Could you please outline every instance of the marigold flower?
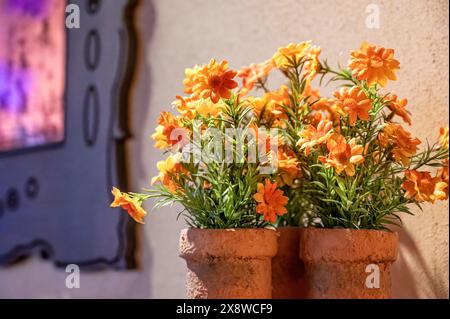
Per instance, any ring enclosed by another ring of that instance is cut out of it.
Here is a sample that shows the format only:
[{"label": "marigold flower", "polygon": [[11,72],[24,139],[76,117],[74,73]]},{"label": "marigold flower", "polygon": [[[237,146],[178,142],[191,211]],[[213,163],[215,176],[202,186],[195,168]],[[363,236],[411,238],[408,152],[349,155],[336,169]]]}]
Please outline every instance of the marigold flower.
[{"label": "marigold flower", "polygon": [[305,129],[300,132],[300,139],[296,144],[305,150],[305,154],[307,157],[310,153],[311,148],[321,144],[326,143],[328,139],[332,133],[333,123],[327,120],[323,120],[318,123],[317,128],[312,125],[307,125]]},{"label": "marigold flower", "polygon": [[134,198],[127,194],[121,192],[118,188],[112,187],[112,193],[114,196],[114,200],[110,206],[113,207],[120,207],[128,212],[129,216],[133,218],[137,223],[145,224],[144,219],[147,214],[147,212],[142,208],[141,203],[138,199]]},{"label": "marigold flower", "polygon": [[244,67],[238,72],[237,76],[242,78],[243,85],[241,90],[240,95],[241,96],[245,95],[253,89],[256,83],[260,82],[264,82],[269,73],[275,66],[273,60],[268,60],[264,62],[259,64],[252,64],[248,67]]},{"label": "marigold flower", "polygon": [[449,149],[449,127],[441,127],[440,130],[440,135],[439,142],[444,149]]},{"label": "marigold flower", "polygon": [[393,94],[389,94],[385,99],[388,108],[396,115],[402,118],[404,122],[410,124],[408,125],[412,125],[409,113],[406,109],[407,102],[408,102],[406,98],[400,99],[395,95]]},{"label": "marigold flower", "polygon": [[208,64],[199,69],[195,75],[191,79],[190,87],[192,87],[193,99],[202,98],[206,99],[210,98],[213,103],[217,103],[221,98],[228,99],[231,97],[231,90],[237,87],[237,83],[232,79],[236,76],[237,72],[228,68],[228,62],[225,60],[219,63],[213,58]]},{"label": "marigold flower", "polygon": [[402,163],[404,166],[408,166],[410,163],[410,159],[417,152],[418,146],[422,142],[416,138],[412,138],[410,133],[404,130],[402,126],[398,124],[388,122],[378,137],[380,144],[383,148],[392,147],[392,155],[394,159],[398,162]]},{"label": "marigold flower", "polygon": [[434,196],[437,179],[432,177],[429,172],[422,172],[414,170],[405,170],[405,176],[406,180],[402,183],[402,187],[406,192],[405,197],[409,199],[413,198],[419,202],[423,202],[426,201],[430,202],[434,202],[436,198]]},{"label": "marigold flower", "polygon": [[358,118],[366,121],[370,119],[369,111],[372,107],[372,102],[360,88],[356,86],[349,89],[344,87],[334,93],[336,106],[346,114],[348,114],[349,118],[349,123],[353,126],[356,122]]},{"label": "marigold flower", "polygon": [[363,43],[360,48],[360,50],[355,51],[351,51],[351,58],[348,66],[358,80],[366,80],[369,85],[377,83],[383,87],[385,87],[388,79],[391,80],[396,80],[395,70],[396,71],[400,69],[400,63],[394,57],[394,50],[376,46],[367,43]]},{"label": "marigold flower", "polygon": [[274,62],[277,68],[282,69],[286,69],[290,67],[293,67],[292,62],[297,63],[301,60],[307,55],[309,50],[311,46],[311,41],[303,42],[297,44],[291,43],[286,47],[282,47],[277,50],[272,59]]},{"label": "marigold flower", "polygon": [[170,155],[166,160],[157,162],[157,167],[160,173],[152,179],[151,184],[158,182],[167,187],[168,190],[173,193],[180,189],[180,185],[178,184],[177,180],[180,174],[187,174],[187,172],[179,161],[180,154],[175,155]]},{"label": "marigold flower", "polygon": [[355,139],[350,140],[347,144],[345,137],[339,134],[334,134],[330,138],[327,143],[327,148],[329,152],[328,157],[321,156],[317,159],[329,167],[335,167],[336,173],[340,174],[343,170],[349,176],[354,176],[356,171],[355,170],[355,165],[360,164],[364,162],[364,158],[363,156],[364,150],[363,146],[357,144]]},{"label": "marigold flower", "polygon": [[182,128],[182,122],[180,118],[174,116],[168,112],[162,112],[158,121],[158,125],[155,130],[155,133],[151,136],[155,141],[155,147],[160,149],[164,149],[178,145],[180,147],[184,146],[179,143],[184,141],[187,134],[186,129]]},{"label": "marigold flower", "polygon": [[259,183],[257,185],[257,193],[253,196],[255,200],[258,204],[256,208],[256,212],[260,214],[264,215],[264,220],[271,223],[276,223],[277,215],[281,216],[287,213],[287,209],[285,207],[288,201],[288,197],[283,196],[283,191],[277,189],[277,182],[271,183],[269,179],[265,179],[265,184]]}]

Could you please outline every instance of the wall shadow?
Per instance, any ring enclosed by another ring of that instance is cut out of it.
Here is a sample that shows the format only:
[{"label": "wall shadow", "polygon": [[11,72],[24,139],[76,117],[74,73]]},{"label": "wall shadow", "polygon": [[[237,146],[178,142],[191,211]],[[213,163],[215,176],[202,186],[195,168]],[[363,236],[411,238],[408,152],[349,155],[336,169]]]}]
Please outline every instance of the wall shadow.
[{"label": "wall shadow", "polygon": [[[425,259],[422,255],[420,250],[409,233],[403,226],[395,230],[399,233],[400,242],[399,255],[397,260],[394,264],[392,271],[392,278],[394,279],[392,285],[392,292],[393,298],[423,298],[424,296],[418,289],[414,273],[417,274],[418,271],[423,272],[425,281],[420,284],[428,287],[431,292],[426,298],[447,298],[441,295],[442,291],[439,284],[439,279],[434,276],[428,266]],[[414,265],[414,270],[412,269],[412,265]]]},{"label": "wall shadow", "polygon": [[[130,110],[130,129],[131,137],[128,156],[130,160],[130,166],[129,168],[131,180],[131,190],[135,191],[141,189],[140,180],[142,177],[146,177],[147,171],[146,166],[149,163],[142,161],[142,151],[146,148],[146,144],[149,143],[149,137],[142,133],[144,127],[148,125],[149,114],[151,106],[150,103],[152,91],[151,78],[151,70],[147,58],[152,48],[152,40],[156,23],[156,14],[153,0],[139,0],[135,22],[135,27],[137,31],[138,47],[137,58],[136,75],[132,90],[132,106]],[[137,227],[137,252],[138,268],[142,278],[146,282],[145,291],[140,291],[144,298],[152,298],[150,278],[151,268],[151,254],[148,236],[145,231],[144,227]]]}]

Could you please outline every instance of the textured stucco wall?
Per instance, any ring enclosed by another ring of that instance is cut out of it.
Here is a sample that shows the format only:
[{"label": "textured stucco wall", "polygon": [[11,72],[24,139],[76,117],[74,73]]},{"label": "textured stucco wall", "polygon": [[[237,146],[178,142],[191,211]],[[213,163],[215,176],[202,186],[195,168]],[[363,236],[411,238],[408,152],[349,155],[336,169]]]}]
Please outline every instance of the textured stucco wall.
[{"label": "textured stucco wall", "polygon": [[[133,124],[136,137],[130,150],[133,158],[132,174],[135,190],[148,185],[150,177],[156,173],[155,163],[163,156],[153,149],[150,137],[159,111],[168,110],[175,95],[181,93],[184,68],[199,63],[205,63],[212,57],[227,58],[233,68],[269,58],[277,48],[288,43],[310,39],[323,48],[323,55],[332,63],[346,63],[349,49],[357,48],[362,40],[394,48],[403,68],[398,74],[399,81],[390,86],[402,97],[408,97],[410,109],[413,113],[413,134],[423,138],[436,139],[438,125],[448,125],[448,4],[447,0],[421,1],[388,0],[384,1],[324,0],[227,0],[156,0],[152,2],[144,0],[138,22],[145,45],[141,60],[139,79],[135,87]],[[64,273],[54,271],[50,265],[34,260],[13,269],[0,271],[0,297],[20,296],[29,297],[184,297],[185,264],[178,256],[178,234],[184,223],[176,220],[176,207],[150,212],[147,225],[141,228],[142,246],[142,271],[123,273],[110,272],[83,275],[81,290],[69,291],[64,288]],[[415,216],[404,216],[404,227],[401,231],[401,252],[393,273],[394,297],[411,298],[448,298],[448,202],[433,206],[427,205]],[[380,29],[369,29],[365,26],[366,6],[372,2],[380,7]],[[152,23],[149,17],[155,15],[156,22]]]}]

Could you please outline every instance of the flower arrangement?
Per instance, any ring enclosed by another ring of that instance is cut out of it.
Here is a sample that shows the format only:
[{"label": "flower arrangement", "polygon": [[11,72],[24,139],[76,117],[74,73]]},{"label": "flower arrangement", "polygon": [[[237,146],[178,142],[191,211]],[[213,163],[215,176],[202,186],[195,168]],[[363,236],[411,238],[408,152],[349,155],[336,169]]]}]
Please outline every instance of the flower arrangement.
[{"label": "flower arrangement", "polygon": [[[177,114],[162,112],[154,135],[155,147],[164,151],[168,156],[166,160],[156,163],[160,174],[151,180],[156,187],[143,193],[123,193],[114,187],[114,207],[123,207],[138,222],[143,223],[146,213],[142,206],[144,201],[155,197],[157,207],[175,203],[181,204],[184,209],[181,213],[192,228],[246,228],[291,225],[296,226],[312,225],[326,228],[384,229],[400,220],[399,213],[411,213],[409,205],[448,199],[448,128],[441,128],[439,143],[428,144],[419,152],[420,140],[411,136],[399,121],[412,125],[406,100],[384,90],[389,80],[394,81],[401,64],[394,58],[394,50],[365,43],[357,50],[351,52],[348,67],[337,70],[332,69],[325,60],[319,60],[321,49],[308,41],[279,48],[271,59],[259,64],[253,64],[237,72],[229,68],[227,61],[219,62],[213,59],[208,64],[185,70],[184,90],[185,96],[178,96],[173,104]],[[326,78],[339,86],[331,97],[321,96],[315,85],[321,85]],[[269,88],[268,77],[276,70],[286,77],[287,83],[274,90]],[[436,171],[433,175],[426,167],[432,168]],[[238,77],[242,80],[242,85],[237,84]]]}]

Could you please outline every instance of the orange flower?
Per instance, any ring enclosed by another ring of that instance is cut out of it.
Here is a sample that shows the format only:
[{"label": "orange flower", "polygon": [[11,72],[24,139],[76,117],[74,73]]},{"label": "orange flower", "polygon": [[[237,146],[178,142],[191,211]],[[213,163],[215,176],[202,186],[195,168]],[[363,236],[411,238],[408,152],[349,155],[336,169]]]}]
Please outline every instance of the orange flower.
[{"label": "orange flower", "polygon": [[449,182],[449,159],[446,159],[442,161],[443,167],[439,169],[436,176],[448,184]]},{"label": "orange flower", "polygon": [[396,80],[395,70],[400,69],[400,63],[394,57],[394,49],[387,49],[366,43],[362,43],[360,50],[354,51],[351,52],[351,58],[348,66],[358,80],[366,80],[369,85],[376,83],[380,84],[384,88],[388,80]]},{"label": "orange flower", "polygon": [[308,59],[304,66],[304,69],[306,73],[306,78],[309,82],[313,80],[316,75],[318,70],[319,70],[319,56],[321,52],[321,48],[317,46],[312,46],[308,55]]},{"label": "orange flower", "polygon": [[307,102],[311,103],[316,101],[320,99],[320,93],[318,89],[314,89],[310,84],[311,83],[307,83],[304,90],[300,96],[299,97],[299,101],[306,99]]},{"label": "orange flower", "polygon": [[188,172],[184,169],[182,165],[179,161],[179,153],[174,156],[170,155],[165,161],[160,161],[156,164],[160,174],[156,176],[152,179],[151,184],[158,182],[166,186],[169,191],[174,193],[181,188],[177,180],[180,174],[187,174]]},{"label": "orange flower", "polygon": [[245,99],[245,103],[249,105],[249,106],[252,110],[254,115],[258,120],[258,121],[263,123],[267,123],[271,122],[274,118],[274,116],[271,111],[268,107],[268,103],[266,99],[263,97],[249,97]]},{"label": "orange flower", "polygon": [[288,87],[283,85],[278,91],[273,91],[267,92],[261,97],[248,97],[245,101],[245,103],[248,103],[252,109],[254,114],[260,122],[267,124],[271,124],[273,126],[277,126],[282,119],[286,119],[287,117],[283,108],[282,105],[289,106],[290,104],[289,92]]},{"label": "orange flower", "polygon": [[436,200],[447,200],[449,197],[449,184],[442,181],[437,181],[435,187],[433,194],[433,198]]},{"label": "orange flower", "polygon": [[441,127],[440,130],[440,135],[439,142],[444,149],[449,149],[449,127]]},{"label": "orange flower", "polygon": [[317,128],[312,125],[308,125],[305,129],[300,132],[300,139],[297,143],[297,145],[301,146],[301,149],[305,149],[305,154],[307,157],[310,153],[310,149],[318,145],[325,143],[328,139],[332,133],[333,123],[329,121],[325,120],[320,122],[317,126]]},{"label": "orange flower", "polygon": [[292,186],[294,183],[294,181],[302,176],[302,172],[301,172],[299,163],[293,151],[288,149],[283,148],[279,148],[277,154],[278,152],[278,161],[277,159],[278,171],[276,181],[280,187],[285,185]]},{"label": "orange flower", "polygon": [[312,125],[318,125],[320,121],[325,121],[323,120],[331,121],[337,132],[339,130],[340,120],[340,116],[337,109],[336,105],[331,101],[327,98],[320,98],[319,100],[315,101],[315,103],[311,105],[311,111],[308,116],[310,121]]},{"label": "orange flower", "polygon": [[217,103],[220,98],[227,99],[231,98],[231,90],[237,87],[237,83],[233,80],[237,72],[228,68],[228,62],[224,60],[220,64],[213,58],[209,63],[198,70],[196,76],[192,77],[190,85],[192,88],[193,95],[192,96],[194,99],[201,98],[205,99],[210,98],[213,103]]},{"label": "orange flower", "polygon": [[182,128],[182,122],[180,118],[174,117],[171,113],[167,112],[162,112],[158,121],[158,125],[155,130],[155,133],[151,136],[155,141],[155,147],[160,149],[164,149],[178,145],[181,147],[184,146],[178,143],[186,140],[187,133],[186,129]]},{"label": "orange flower", "polygon": [[288,197],[283,196],[283,191],[277,189],[277,182],[271,183],[269,179],[265,179],[265,184],[259,183],[257,185],[257,193],[253,196],[255,200],[258,204],[256,208],[256,212],[264,215],[264,220],[271,223],[276,223],[277,215],[281,216],[287,213],[287,209],[285,207],[288,201]]},{"label": "orange flower", "polygon": [[390,94],[384,99],[387,103],[388,108],[396,115],[402,118],[404,122],[409,124],[410,125],[412,124],[410,118],[409,113],[406,109],[407,102],[408,102],[406,98],[400,99],[398,99],[396,95],[392,94]]},{"label": "orange flower", "polygon": [[401,125],[393,123],[388,123],[380,134],[378,138],[381,146],[385,148],[392,146],[392,153],[393,157],[396,161],[401,163],[405,166],[408,166],[410,162],[410,158],[415,155],[418,148],[417,146],[422,142],[416,138],[415,139],[411,138],[411,134],[403,129]]},{"label": "orange flower", "polygon": [[144,224],[144,219],[147,214],[147,212],[142,208],[141,203],[138,199],[134,198],[127,194],[122,192],[113,186],[112,193],[114,196],[114,200],[110,206],[113,207],[120,207],[128,212],[128,213],[135,221],[139,223]]},{"label": "orange flower", "polygon": [[280,105],[289,106],[290,104],[289,90],[287,86],[286,85],[282,85],[278,90],[274,91],[267,92],[264,96],[267,101],[275,105]]},{"label": "orange flower", "polygon": [[289,91],[288,86],[283,85],[276,91],[272,91],[265,93],[263,97],[267,103],[267,107],[270,112],[275,116],[277,120],[286,119],[287,117],[284,110],[282,106],[290,106],[290,102]]},{"label": "orange flower", "polygon": [[184,86],[184,90],[186,94],[191,94],[193,93],[193,89],[197,82],[197,79],[198,73],[201,68],[200,66],[196,65],[195,64],[194,68],[189,68],[185,69],[185,78],[183,81]]},{"label": "orange flower", "polygon": [[363,146],[356,144],[356,140],[354,138],[347,143],[344,137],[338,134],[334,134],[327,142],[327,148],[329,152],[328,157],[321,156],[320,155],[318,159],[329,167],[334,167],[337,173],[340,174],[343,170],[349,176],[355,176],[355,165],[360,164],[364,162],[363,154],[364,150]]},{"label": "orange flower", "polygon": [[194,99],[178,96],[177,97],[177,101],[173,102],[174,107],[175,106],[182,116],[188,119],[194,119],[197,115],[201,115],[205,117],[217,117],[222,111],[226,104],[222,100],[217,103],[213,103],[210,99]]},{"label": "orange flower", "polygon": [[286,69],[295,66],[291,63],[293,62],[297,64],[307,55],[311,45],[310,41],[302,42],[297,44],[291,43],[286,47],[279,48],[272,58],[277,68],[282,69]]},{"label": "orange flower", "polygon": [[362,120],[369,120],[369,111],[372,107],[372,102],[360,88],[356,86],[349,89],[344,87],[334,93],[336,106],[346,114],[348,114],[349,118],[349,123],[353,126],[356,122],[358,118]]},{"label": "orange flower", "polygon": [[269,73],[273,69],[274,65],[273,60],[268,60],[264,62],[259,64],[252,64],[248,67],[244,67],[238,72],[237,76],[242,78],[243,83],[242,88],[240,95],[242,96],[245,95],[253,89],[255,84],[259,82],[264,82]]},{"label": "orange flower", "polygon": [[429,172],[421,172],[414,170],[405,170],[405,176],[406,180],[402,184],[402,189],[406,190],[405,197],[409,199],[413,198],[419,202],[428,201],[433,203],[436,199],[434,195],[437,179],[432,177]]},{"label": "orange flower", "polygon": [[439,200],[444,200],[448,199],[449,195],[449,161],[450,160],[446,159],[443,162],[443,167],[439,169],[436,176],[437,180],[436,187],[435,186],[434,196]]}]

